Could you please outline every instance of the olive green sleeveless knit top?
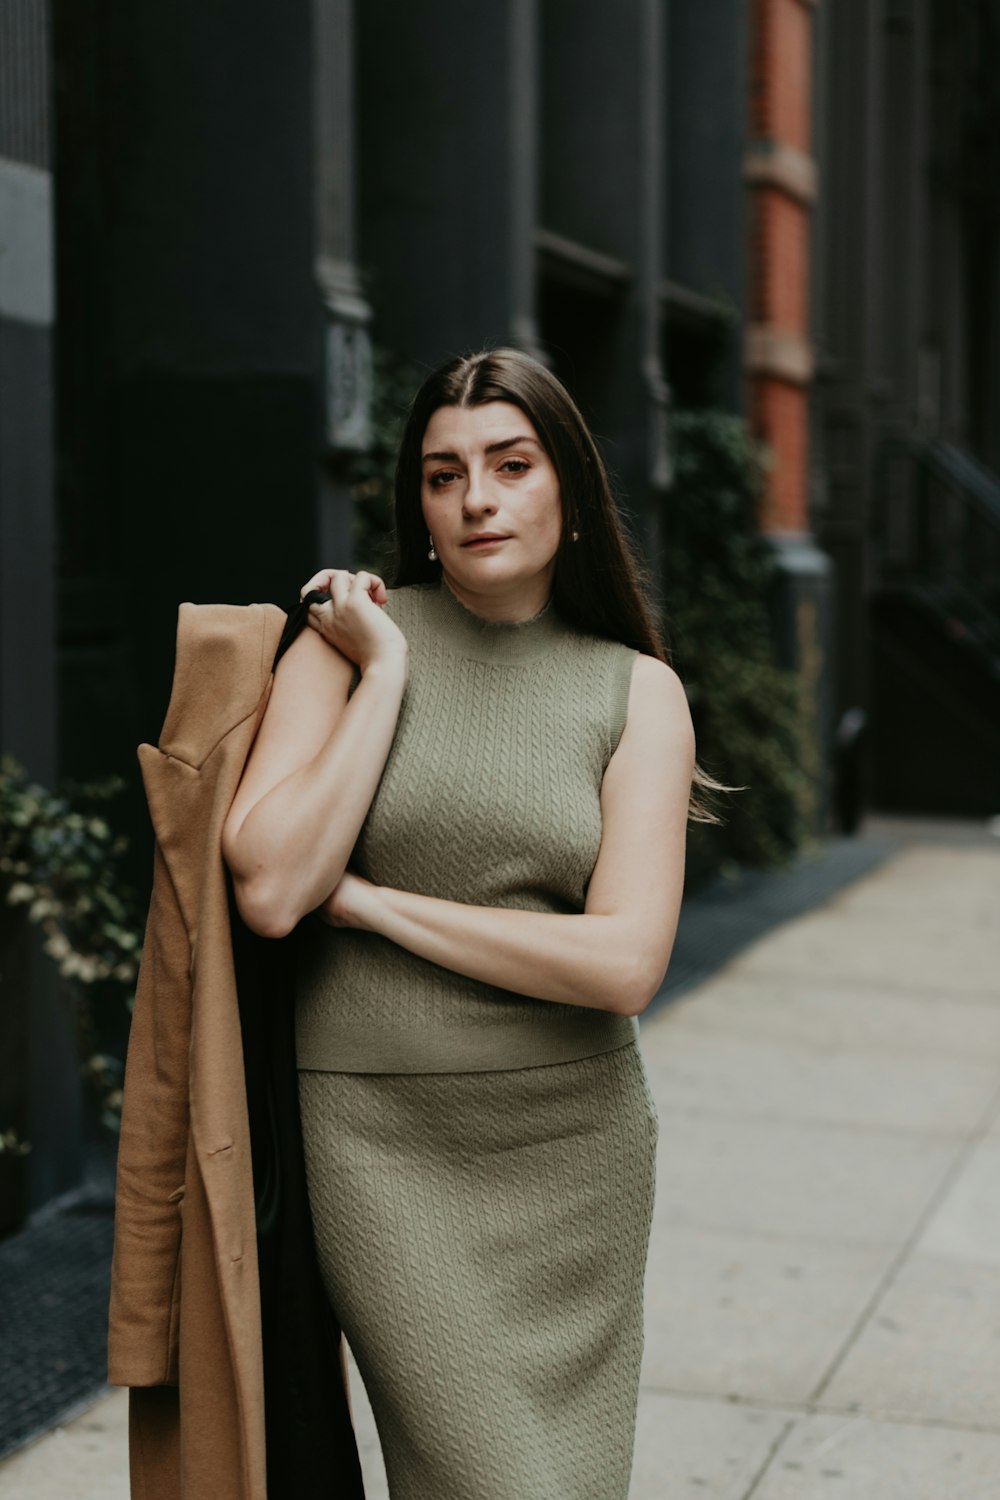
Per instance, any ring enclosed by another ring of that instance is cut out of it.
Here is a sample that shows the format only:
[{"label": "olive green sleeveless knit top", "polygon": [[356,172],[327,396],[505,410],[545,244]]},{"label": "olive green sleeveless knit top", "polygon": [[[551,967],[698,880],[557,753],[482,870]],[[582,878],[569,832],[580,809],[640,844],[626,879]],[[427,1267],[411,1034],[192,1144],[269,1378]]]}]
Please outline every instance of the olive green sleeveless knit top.
[{"label": "olive green sleeveless knit top", "polygon": [[[602,833],[600,793],[603,774],[624,730],[635,649],[575,630],[558,615],[551,600],[532,620],[492,623],[470,612],[442,581],[391,590],[385,608],[409,642],[409,674],[392,745],[350,865],[373,883],[470,904],[556,913],[582,913]],[[525,1067],[579,1059],[626,1045],[638,1036],[637,1021],[604,1010],[547,1001],[482,983],[426,960],[377,934],[329,926],[310,916],[297,933],[296,1042],[299,1069],[387,1073],[482,1071]]]}]

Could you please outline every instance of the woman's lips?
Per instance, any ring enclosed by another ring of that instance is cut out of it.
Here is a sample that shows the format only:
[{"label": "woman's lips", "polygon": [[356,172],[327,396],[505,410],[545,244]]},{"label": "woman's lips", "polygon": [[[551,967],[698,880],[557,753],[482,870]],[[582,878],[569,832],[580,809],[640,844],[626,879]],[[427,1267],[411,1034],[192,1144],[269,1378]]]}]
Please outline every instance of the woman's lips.
[{"label": "woman's lips", "polygon": [[464,548],[472,550],[495,545],[508,539],[507,537],[501,536],[496,537],[482,538],[468,541],[462,544]]}]

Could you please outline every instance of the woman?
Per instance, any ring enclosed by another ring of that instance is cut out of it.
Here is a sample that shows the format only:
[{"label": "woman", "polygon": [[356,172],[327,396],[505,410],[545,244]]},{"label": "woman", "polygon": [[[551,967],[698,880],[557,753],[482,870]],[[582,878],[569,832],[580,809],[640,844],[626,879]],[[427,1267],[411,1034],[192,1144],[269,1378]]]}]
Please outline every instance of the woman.
[{"label": "woman", "polygon": [[376,575],[326,568],[304,586],[330,592],[282,661],[260,732],[223,832],[240,912],[257,933],[282,937],[302,922],[296,1010],[297,1060],[309,1194],[325,1286],[362,1372],[378,1425],[392,1500],[624,1500],[628,1490],[643,1336],[643,1281],[653,1203],[657,1116],[638,1047],[636,1018],[661,985],[673,944],[682,893],[687,816],[706,814],[691,797],[692,781],[717,786],[697,767],[689,705],[650,620],[597,449],[575,404],[552,374],[520,351],[503,349],[451,360],[426,379],[408,414],[396,475],[397,573],[391,590]]}]

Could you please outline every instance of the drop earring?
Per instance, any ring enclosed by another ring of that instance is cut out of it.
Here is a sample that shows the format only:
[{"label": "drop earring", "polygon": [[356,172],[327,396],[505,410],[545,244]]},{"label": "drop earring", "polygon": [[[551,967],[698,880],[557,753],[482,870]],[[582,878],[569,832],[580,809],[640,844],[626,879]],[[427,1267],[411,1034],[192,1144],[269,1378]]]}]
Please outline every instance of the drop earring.
[{"label": "drop earring", "polygon": [[579,540],[580,534],[575,528],[571,533],[571,540],[576,543]]},{"label": "drop earring", "polygon": [[428,533],[430,543],[430,547],[427,555],[429,560],[433,561],[437,559],[437,554],[434,546],[433,537]]}]

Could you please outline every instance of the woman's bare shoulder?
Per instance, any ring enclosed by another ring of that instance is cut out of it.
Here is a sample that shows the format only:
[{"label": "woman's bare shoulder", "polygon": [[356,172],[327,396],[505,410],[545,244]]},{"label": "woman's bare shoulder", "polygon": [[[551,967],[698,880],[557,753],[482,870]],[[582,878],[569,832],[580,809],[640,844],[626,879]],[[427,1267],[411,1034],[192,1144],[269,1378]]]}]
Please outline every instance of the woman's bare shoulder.
[{"label": "woman's bare shoulder", "polygon": [[626,735],[631,731],[632,742],[638,737],[662,745],[665,738],[674,746],[689,741],[693,746],[694,734],[691,713],[686,691],[680,676],[672,666],[656,657],[639,652],[634,661],[629,698]]}]

